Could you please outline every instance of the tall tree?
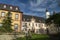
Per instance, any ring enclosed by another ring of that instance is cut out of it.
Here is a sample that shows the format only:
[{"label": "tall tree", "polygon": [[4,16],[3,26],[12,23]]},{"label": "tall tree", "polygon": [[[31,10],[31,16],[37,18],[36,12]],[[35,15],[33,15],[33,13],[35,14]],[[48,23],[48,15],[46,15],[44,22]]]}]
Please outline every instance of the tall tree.
[{"label": "tall tree", "polygon": [[4,33],[5,32],[12,32],[13,31],[11,27],[12,25],[12,21],[11,14],[12,16],[11,12],[9,12],[5,15],[7,16],[3,19],[2,24],[4,25],[2,25]]},{"label": "tall tree", "polygon": [[46,22],[48,25],[52,23],[53,22],[58,29],[59,32],[60,22],[60,17],[59,19],[60,15],[60,11],[59,13],[54,14],[50,16],[51,17],[47,19]]}]

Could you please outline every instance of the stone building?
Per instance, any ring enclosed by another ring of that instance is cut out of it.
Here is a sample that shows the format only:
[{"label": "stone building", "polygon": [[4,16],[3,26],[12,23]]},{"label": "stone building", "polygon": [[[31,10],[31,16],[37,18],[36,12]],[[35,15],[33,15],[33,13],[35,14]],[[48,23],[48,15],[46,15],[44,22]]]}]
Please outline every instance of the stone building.
[{"label": "stone building", "polygon": [[1,4],[0,2],[0,26],[2,26],[2,24],[1,24],[3,19],[5,18],[7,13],[10,12],[13,14],[11,15],[12,21],[12,25],[14,26],[10,27],[14,30],[17,30],[19,33],[21,30],[21,25],[22,17],[22,13],[19,8],[18,6],[14,6],[5,4]]}]

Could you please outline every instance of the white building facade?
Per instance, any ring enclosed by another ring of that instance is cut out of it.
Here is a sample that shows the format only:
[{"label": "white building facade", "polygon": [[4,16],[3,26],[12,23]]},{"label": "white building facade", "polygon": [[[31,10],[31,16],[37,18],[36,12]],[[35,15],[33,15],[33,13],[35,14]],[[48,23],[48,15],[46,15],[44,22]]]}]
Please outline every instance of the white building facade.
[{"label": "white building facade", "polygon": [[[45,23],[41,22],[36,22],[36,19],[33,17],[31,17],[30,21],[26,21],[25,18],[23,22],[22,20],[22,25],[21,29],[24,33],[26,31],[25,27],[26,28],[29,30],[34,32],[35,33],[40,33],[38,34],[46,33],[45,30],[46,32],[46,28]],[[29,20],[28,18],[27,20]]]}]

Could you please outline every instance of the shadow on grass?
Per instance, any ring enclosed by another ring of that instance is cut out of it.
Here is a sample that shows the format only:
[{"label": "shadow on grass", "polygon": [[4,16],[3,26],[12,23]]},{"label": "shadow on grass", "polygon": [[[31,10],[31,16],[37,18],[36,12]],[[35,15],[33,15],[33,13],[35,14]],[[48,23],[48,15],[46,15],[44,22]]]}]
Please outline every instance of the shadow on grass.
[{"label": "shadow on grass", "polygon": [[51,34],[49,35],[51,40],[60,40],[60,33],[56,34]]}]

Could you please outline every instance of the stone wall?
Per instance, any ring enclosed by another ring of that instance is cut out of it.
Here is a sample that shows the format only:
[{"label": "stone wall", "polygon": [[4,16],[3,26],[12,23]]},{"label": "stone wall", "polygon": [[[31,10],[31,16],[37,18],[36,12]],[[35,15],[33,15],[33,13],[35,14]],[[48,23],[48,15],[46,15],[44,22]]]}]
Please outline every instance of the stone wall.
[{"label": "stone wall", "polygon": [[24,35],[7,35],[3,34],[5,35],[0,35],[0,40],[11,40],[15,39],[19,37],[24,37]]}]

